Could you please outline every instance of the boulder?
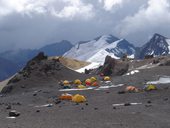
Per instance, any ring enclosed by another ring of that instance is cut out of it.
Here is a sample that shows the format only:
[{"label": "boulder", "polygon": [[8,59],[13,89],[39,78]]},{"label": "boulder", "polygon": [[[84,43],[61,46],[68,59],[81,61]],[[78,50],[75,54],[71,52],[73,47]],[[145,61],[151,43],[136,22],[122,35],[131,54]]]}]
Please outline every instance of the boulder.
[{"label": "boulder", "polygon": [[13,110],[9,112],[9,117],[16,117],[20,116],[20,112],[15,111],[17,110]]},{"label": "boulder", "polygon": [[110,76],[113,75],[111,76],[121,75],[125,74],[128,70],[129,66],[127,62],[123,61],[119,61],[109,56],[106,56],[105,61],[103,66],[99,68],[97,73],[99,74],[103,73],[105,77],[106,76]]},{"label": "boulder", "polygon": [[159,65],[161,66],[170,66],[170,59],[166,60]]}]

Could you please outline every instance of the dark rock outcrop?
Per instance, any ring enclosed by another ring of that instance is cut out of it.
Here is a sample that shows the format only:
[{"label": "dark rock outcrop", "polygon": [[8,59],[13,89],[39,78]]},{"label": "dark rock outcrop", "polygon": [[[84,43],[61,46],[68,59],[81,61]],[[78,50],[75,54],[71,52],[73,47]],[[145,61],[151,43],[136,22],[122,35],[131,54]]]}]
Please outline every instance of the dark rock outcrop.
[{"label": "dark rock outcrop", "polygon": [[17,110],[13,110],[9,112],[9,117],[16,117],[20,116],[20,112],[15,111]]},{"label": "dark rock outcrop", "polygon": [[98,73],[104,73],[102,74],[106,76],[110,76],[113,75],[111,76],[121,75],[125,74],[128,70],[129,66],[126,62],[119,61],[115,59],[110,57],[111,56],[106,56],[105,61],[103,66],[98,69]]},{"label": "dark rock outcrop", "polygon": [[138,58],[142,59],[147,57],[148,55],[149,59],[152,55],[155,56],[168,55],[169,53],[169,47],[168,49],[169,45],[168,40],[169,40],[168,38],[156,33],[155,33],[151,39],[144,45],[140,48],[140,53]]},{"label": "dark rock outcrop", "polygon": [[162,66],[170,66],[170,59],[166,60],[165,60],[159,65]]}]

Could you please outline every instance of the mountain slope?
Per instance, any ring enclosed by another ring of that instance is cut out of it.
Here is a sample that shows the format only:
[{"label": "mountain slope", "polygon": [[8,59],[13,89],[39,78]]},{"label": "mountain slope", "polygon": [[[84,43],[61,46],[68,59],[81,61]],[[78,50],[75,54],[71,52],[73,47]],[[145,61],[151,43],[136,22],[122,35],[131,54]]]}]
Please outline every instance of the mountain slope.
[{"label": "mountain slope", "polygon": [[73,70],[69,68],[68,68],[58,61],[58,59],[49,59],[48,56],[44,55],[43,51],[42,53],[41,51],[39,54],[29,61],[28,62],[25,67],[12,78],[10,79],[8,83],[2,90],[3,93],[6,93],[12,91],[17,92],[21,92],[22,94],[23,88],[20,87],[23,86],[28,89],[39,87],[44,87],[42,86],[50,87],[50,85],[52,86],[56,86],[57,83],[62,80],[68,80],[84,78],[88,77],[87,75],[78,73]]},{"label": "mountain slope", "polygon": [[100,49],[97,53],[90,57],[87,61],[91,62],[95,62],[102,63],[104,62],[106,56],[108,55],[112,57],[112,58],[119,59],[125,54],[127,54],[129,58],[134,58],[135,54],[135,47],[127,41],[123,39],[121,39],[119,40],[114,42],[110,44],[105,47]]},{"label": "mountain slope", "polygon": [[125,54],[126,54],[130,56],[134,56],[135,52],[135,47],[127,41],[123,39],[119,39],[111,35],[103,35],[105,36],[101,36],[93,40],[86,42],[76,44],[72,49],[64,54],[64,56],[74,58],[80,60],[94,62],[103,62],[105,57],[108,55],[109,55],[117,59],[121,57]]},{"label": "mountain slope", "polygon": [[152,55],[157,56],[162,55],[166,55],[170,54],[170,39],[167,38],[161,35],[156,33],[157,34],[154,34],[152,38],[151,38],[149,42],[148,42],[144,45],[143,46],[141,49],[140,56],[138,57],[142,59],[143,58],[144,58],[145,55]]},{"label": "mountain slope", "polygon": [[89,57],[93,55],[97,52],[100,50],[98,49],[100,49],[108,45],[108,44],[117,40],[117,38],[111,35],[104,35],[90,41],[84,42],[80,42],[75,45],[72,49],[64,54],[64,56],[71,57],[69,58],[74,58],[80,60],[84,60],[84,61],[88,59]]}]

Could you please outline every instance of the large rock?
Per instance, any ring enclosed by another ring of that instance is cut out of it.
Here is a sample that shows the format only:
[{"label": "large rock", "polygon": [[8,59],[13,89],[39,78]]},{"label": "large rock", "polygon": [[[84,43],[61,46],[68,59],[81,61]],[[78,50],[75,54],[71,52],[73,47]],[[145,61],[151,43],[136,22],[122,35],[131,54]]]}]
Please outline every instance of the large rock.
[{"label": "large rock", "polygon": [[125,74],[128,70],[129,66],[126,62],[122,61],[119,61],[109,56],[106,56],[105,60],[104,65],[99,68],[98,73],[102,73],[106,76],[108,76],[113,75],[111,76],[121,75]]},{"label": "large rock", "polygon": [[164,60],[160,65],[161,66],[170,66],[170,59],[166,59],[168,60]]},{"label": "large rock", "polygon": [[20,116],[20,112],[15,111],[17,110],[13,110],[9,112],[9,117],[16,117]]}]

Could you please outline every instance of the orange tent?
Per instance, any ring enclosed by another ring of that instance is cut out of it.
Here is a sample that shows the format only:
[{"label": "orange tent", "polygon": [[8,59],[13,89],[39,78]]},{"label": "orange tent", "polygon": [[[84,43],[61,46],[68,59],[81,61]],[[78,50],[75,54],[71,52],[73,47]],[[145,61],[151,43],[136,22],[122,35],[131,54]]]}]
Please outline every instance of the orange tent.
[{"label": "orange tent", "polygon": [[133,86],[127,86],[125,90],[127,91],[125,92],[138,92],[139,90],[139,89]]},{"label": "orange tent", "polygon": [[93,82],[91,86],[98,86],[98,83],[97,82]]},{"label": "orange tent", "polygon": [[73,97],[71,94],[65,93],[63,94],[58,98],[61,100],[72,100],[72,96]]}]

